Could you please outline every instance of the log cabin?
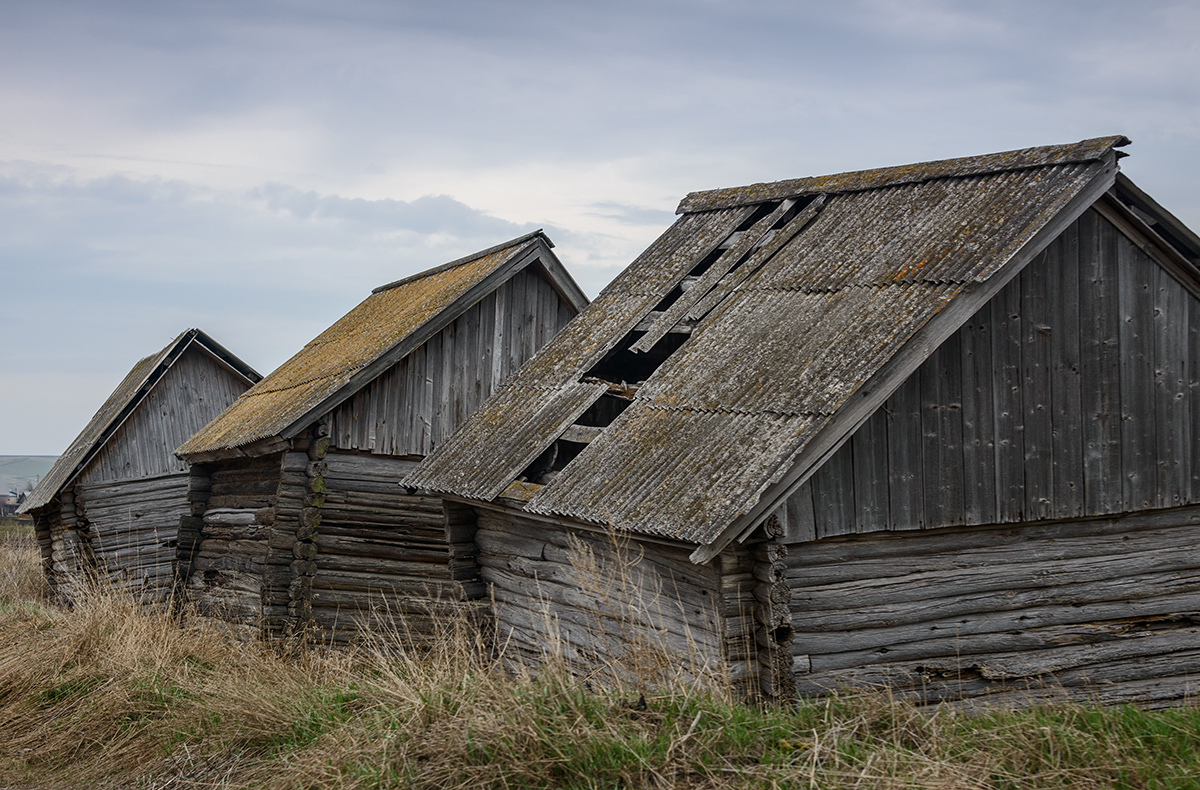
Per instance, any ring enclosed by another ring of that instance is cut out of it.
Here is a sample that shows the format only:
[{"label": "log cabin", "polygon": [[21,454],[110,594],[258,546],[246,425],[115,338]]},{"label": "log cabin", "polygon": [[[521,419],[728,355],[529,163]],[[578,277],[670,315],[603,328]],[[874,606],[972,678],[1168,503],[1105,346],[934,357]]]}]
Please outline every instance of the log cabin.
[{"label": "log cabin", "polygon": [[50,590],[59,600],[72,602],[80,584],[92,575],[153,605],[169,599],[196,534],[180,531],[180,518],[188,513],[189,476],[186,465],[174,455],[174,449],[260,379],[260,375],[202,331],[189,328],[156,354],[140,359],[22,505],[21,511],[31,513]]},{"label": "log cabin", "polygon": [[[692,193],[679,204],[679,219],[404,483],[468,505],[476,515],[477,561],[494,597],[497,635],[520,658],[534,663],[551,650],[584,667],[610,666],[629,653],[628,634],[719,666],[748,693],[770,700],[829,693],[837,688],[882,687],[922,703],[1021,705],[1050,698],[1174,705],[1200,690],[1200,238],[1118,171],[1123,136],[997,154]],[[644,604],[614,608],[613,589]]]},{"label": "log cabin", "polygon": [[554,254],[548,236],[538,231],[381,287],[178,448],[191,473],[191,512],[183,521],[200,534],[187,584],[188,599],[203,613],[246,633],[301,633],[317,641],[346,643],[368,630],[406,628],[417,641],[433,631],[432,619],[446,608],[482,595],[470,532],[470,511],[436,497],[402,491],[395,484],[587,304],[588,300]]}]

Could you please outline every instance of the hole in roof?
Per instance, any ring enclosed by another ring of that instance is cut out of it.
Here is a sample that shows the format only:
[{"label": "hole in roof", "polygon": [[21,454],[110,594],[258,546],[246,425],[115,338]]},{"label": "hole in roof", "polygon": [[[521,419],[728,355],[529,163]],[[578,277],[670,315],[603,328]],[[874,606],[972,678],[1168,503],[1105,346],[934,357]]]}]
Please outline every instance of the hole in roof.
[{"label": "hole in roof", "polygon": [[669,333],[659,340],[648,353],[634,353],[629,349],[645,332],[632,331],[596,365],[585,374],[585,378],[592,377],[615,383],[643,383],[669,357],[685,343],[689,335]]},{"label": "hole in roof", "polygon": [[517,480],[538,485],[548,484],[561,471],[582,452],[587,445],[582,443],[558,439],[540,455],[518,476]]},{"label": "hole in roof", "polygon": [[[726,250],[739,235],[751,229],[758,222],[771,213],[779,206],[781,202],[769,202],[760,205],[719,245],[693,266],[683,280],[672,288],[655,307],[655,311],[664,311],[678,300],[696,278],[700,276],[722,257]],[[772,230],[782,226],[784,222],[791,219],[799,209],[794,206],[772,226]],[[736,269],[752,254],[752,250],[746,253],[731,269]]]},{"label": "hole in roof", "polygon": [[782,201],[773,201],[759,204],[756,209],[737,227],[736,232],[741,232],[750,229],[756,223],[770,214],[779,206]]},{"label": "hole in roof", "polygon": [[[645,381],[673,354],[686,342],[690,334],[683,332],[668,332],[646,353],[635,353],[629,349],[645,335],[644,328],[630,330],[602,359],[582,376],[581,380],[596,379],[614,385],[638,385]],[[660,313],[676,302],[703,273],[711,268],[738,241],[738,235],[747,232],[782,206],[785,201],[773,201],[758,205],[742,223],[719,245],[708,253],[689,270],[688,274],[661,299],[653,310]],[[582,437],[578,431],[568,432],[572,439],[558,438],[527,467],[517,479],[523,482],[546,485],[587,447],[587,439],[574,441]],[[575,422],[576,427],[605,429],[631,404],[631,400],[609,392],[598,399]],[[816,199],[816,195],[787,201],[786,207],[765,232],[760,228],[758,233],[762,235],[732,265],[724,266],[727,272],[735,272],[754,255],[755,250],[770,238],[769,233],[785,226]]]},{"label": "hole in roof", "polygon": [[593,405],[576,421],[577,425],[589,427],[607,427],[629,406],[632,401],[611,395],[606,394],[597,399]]}]

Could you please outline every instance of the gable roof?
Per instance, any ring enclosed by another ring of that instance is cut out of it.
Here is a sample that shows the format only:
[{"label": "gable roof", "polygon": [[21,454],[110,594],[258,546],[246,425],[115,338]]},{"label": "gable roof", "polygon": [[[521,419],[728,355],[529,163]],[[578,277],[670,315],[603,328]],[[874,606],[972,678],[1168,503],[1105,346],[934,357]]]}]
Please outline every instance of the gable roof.
[{"label": "gable roof", "polygon": [[249,383],[254,383],[262,378],[259,374],[201,330],[193,328],[183,332],[157,353],[146,357],[137,362],[47,474],[22,505],[21,513],[47,505],[88,463],[179,357],[193,344],[202,347]]},{"label": "gable roof", "polygon": [[[700,544],[692,559],[703,562],[761,522],[788,493],[803,482],[938,345],[1115,182],[1117,148],[1129,141],[1118,135],[1059,146],[689,194],[679,206],[680,218],[407,480],[407,484],[482,502],[495,499],[599,397],[613,389],[599,374],[648,352],[672,329],[691,333],[637,388],[630,405],[549,482],[522,505],[527,512],[582,520]],[[486,451],[490,462],[482,469],[476,460]]]},{"label": "gable roof", "polygon": [[316,417],[334,407],[428,339],[524,267],[537,263],[562,297],[581,311],[588,301],[551,250],[553,245],[541,229],[491,248],[374,289],[371,295],[246,393],[178,449],[176,454],[192,462],[228,455],[242,455],[273,451],[309,425]]}]

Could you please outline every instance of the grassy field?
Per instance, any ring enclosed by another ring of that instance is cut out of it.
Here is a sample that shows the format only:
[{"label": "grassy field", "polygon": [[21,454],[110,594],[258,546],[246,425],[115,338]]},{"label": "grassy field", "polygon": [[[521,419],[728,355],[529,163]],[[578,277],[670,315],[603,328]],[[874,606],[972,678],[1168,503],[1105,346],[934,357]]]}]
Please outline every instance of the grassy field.
[{"label": "grassy field", "polygon": [[0,517],[0,541],[4,541],[16,539],[25,539],[32,540],[32,520],[28,519],[19,519],[15,517]]},{"label": "grassy field", "polygon": [[508,674],[462,627],[449,623],[433,651],[412,656],[385,639],[348,651],[306,650],[284,643],[238,643],[202,620],[146,612],[119,596],[96,590],[73,612],[46,603],[35,547],[27,536],[0,540],[0,787],[515,788],[1026,788],[1200,788],[1200,710],[1149,711],[1068,706],[970,717],[951,710],[920,710],[877,694],[852,696],[763,711],[736,702],[721,688],[692,689],[684,682],[586,691],[554,662],[538,678]]}]

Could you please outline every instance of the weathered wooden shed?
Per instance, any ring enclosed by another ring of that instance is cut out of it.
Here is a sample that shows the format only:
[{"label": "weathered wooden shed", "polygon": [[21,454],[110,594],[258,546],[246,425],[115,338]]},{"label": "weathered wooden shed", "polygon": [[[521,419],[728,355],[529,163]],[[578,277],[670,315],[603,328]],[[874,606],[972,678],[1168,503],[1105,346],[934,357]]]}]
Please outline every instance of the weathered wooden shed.
[{"label": "weathered wooden shed", "polygon": [[[500,638],[536,657],[546,644],[545,617],[529,613],[549,608],[567,656],[582,663],[612,661],[623,647],[602,637],[640,617],[643,629],[727,664],[733,676],[768,697],[823,693],[842,684],[879,684],[923,702],[989,696],[989,702],[1026,701],[1048,695],[1172,705],[1200,687],[1200,239],[1117,171],[1119,136],[1072,144],[690,194],[679,206],[681,217],[577,318],[405,482],[469,504],[477,514],[479,562],[496,598]],[[611,557],[606,529],[615,529],[635,563],[611,564],[652,607],[611,627],[602,595],[589,594],[579,577],[580,546]]]},{"label": "weathered wooden shed", "polygon": [[174,455],[174,449],[262,377],[199,329],[188,329],[159,352],[138,362],[22,505],[22,512],[31,512],[50,587],[59,596],[70,601],[74,585],[93,572],[149,602],[163,601],[170,594],[178,574],[187,572],[185,558],[196,535],[180,531],[180,518],[188,513],[188,474],[186,465]]},{"label": "weathered wooden shed", "polygon": [[277,369],[178,449],[191,468],[193,494],[189,523],[202,532],[188,586],[190,599],[204,612],[257,630],[312,629],[325,640],[351,641],[363,626],[390,625],[398,614],[419,633],[441,605],[481,596],[468,511],[436,497],[405,492],[395,484],[588,303],[584,295],[553,253],[551,241],[540,231],[375,289],[369,297]]}]

